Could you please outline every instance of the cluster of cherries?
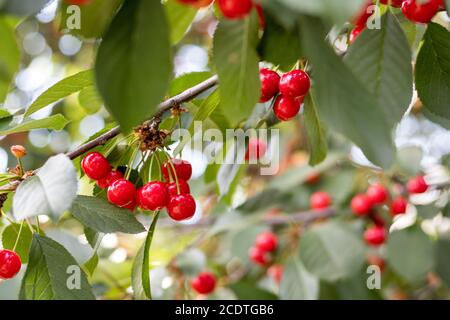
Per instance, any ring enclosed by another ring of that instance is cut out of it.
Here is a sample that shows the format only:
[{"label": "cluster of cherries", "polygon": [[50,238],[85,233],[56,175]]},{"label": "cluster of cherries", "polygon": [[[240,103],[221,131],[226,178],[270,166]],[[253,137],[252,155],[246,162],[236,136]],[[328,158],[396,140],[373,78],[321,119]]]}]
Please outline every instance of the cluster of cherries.
[{"label": "cluster of cherries", "polygon": [[96,180],[99,187],[107,190],[107,197],[109,201],[116,206],[134,211],[137,206],[143,210],[147,210],[154,211],[166,208],[169,215],[173,220],[180,221],[188,219],[194,215],[196,208],[196,204],[194,199],[190,194],[190,189],[187,182],[190,178],[192,174],[192,167],[190,163],[184,160],[174,159],[163,164],[161,170],[166,181],[152,181],[137,189],[132,182],[124,178],[121,172],[117,170],[112,170],[111,166],[108,161],[101,153],[95,152],[91,152],[84,157],[81,164],[82,169],[89,178]]},{"label": "cluster of cherries", "polygon": [[[444,0],[426,0],[422,3],[418,0],[380,0],[381,4],[389,5],[393,7],[399,8],[401,7],[403,14],[406,18],[415,23],[421,23],[425,24],[430,22],[435,15],[439,10],[444,9]],[[373,0],[368,0],[361,12],[353,22],[355,26],[350,35],[350,43],[352,43],[366,27],[366,23],[373,13],[374,12],[369,12],[368,8],[373,4]]]},{"label": "cluster of cherries", "polygon": [[273,108],[276,117],[281,121],[287,121],[295,117],[299,112],[304,99],[310,88],[310,77],[305,71],[296,69],[286,73],[281,76],[275,71],[264,68],[260,70],[261,90],[260,101],[261,103],[269,101],[275,97],[276,97]]}]

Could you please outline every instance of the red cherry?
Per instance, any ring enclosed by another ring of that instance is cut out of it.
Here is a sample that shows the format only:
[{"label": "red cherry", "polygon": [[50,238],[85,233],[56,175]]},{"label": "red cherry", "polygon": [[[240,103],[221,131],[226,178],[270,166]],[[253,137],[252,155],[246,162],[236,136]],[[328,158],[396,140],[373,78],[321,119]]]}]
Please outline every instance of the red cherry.
[{"label": "red cherry", "polygon": [[425,180],[423,176],[417,176],[417,177],[410,179],[407,184],[407,188],[408,192],[414,194],[423,193],[427,191],[428,189],[428,185]]},{"label": "red cherry", "polygon": [[305,183],[311,185],[317,184],[320,181],[321,177],[320,173],[318,172],[313,172],[307,176],[305,180]]},{"label": "red cherry", "polygon": [[371,211],[369,217],[376,226],[384,227],[386,224],[386,223],[382,217],[378,213]]},{"label": "red cherry", "polygon": [[402,11],[405,17],[413,22],[418,23],[429,23],[437,12],[438,12],[440,7],[443,3],[443,0],[429,0],[423,3],[421,3],[416,0],[405,0],[402,5]]},{"label": "red cherry", "polygon": [[372,0],[371,0],[366,1],[366,2],[361,10],[357,16],[353,21],[353,24],[357,27],[362,27],[363,30],[369,18],[372,16],[373,12],[370,12],[369,7],[373,5],[373,4]]},{"label": "red cherry", "polygon": [[167,186],[168,194],[169,192],[169,197],[175,196],[179,194],[189,194],[190,192],[190,188],[187,182],[181,179],[178,179],[179,193],[178,190],[176,182],[169,183]]},{"label": "red cherry", "polygon": [[22,263],[20,258],[15,252],[8,250],[4,249],[6,250],[0,250],[0,279],[4,280],[13,278],[16,274],[20,271]]},{"label": "red cherry", "polygon": [[370,255],[369,257],[368,255],[367,261],[369,265],[375,265],[379,267],[380,269],[380,271],[384,271],[386,263],[384,259],[377,255]]},{"label": "red cherry", "polygon": [[85,156],[82,160],[81,165],[83,171],[88,177],[92,179],[97,180],[101,179],[108,175],[111,170],[110,164],[104,156],[98,152],[91,152]]},{"label": "red cherry", "polygon": [[331,196],[326,192],[320,191],[312,194],[310,198],[310,204],[311,208],[315,210],[319,210],[327,208],[331,205],[332,201],[332,200]]},{"label": "red cherry", "polygon": [[134,200],[131,202],[130,202],[127,204],[123,206],[120,207],[123,208],[124,208],[129,210],[133,212],[136,209],[137,205],[136,201]]},{"label": "red cherry", "polygon": [[307,73],[302,70],[293,70],[289,72],[282,75],[280,80],[279,87],[280,93],[285,96],[289,96],[294,98],[299,97],[305,96],[308,92],[310,88],[310,79]]},{"label": "red cherry", "polygon": [[222,13],[226,18],[231,19],[238,19],[243,18],[249,14],[252,10],[253,4],[251,0],[218,0],[218,5]]},{"label": "red cherry", "polygon": [[169,195],[166,184],[164,182],[154,181],[146,184],[137,191],[137,203],[141,209],[146,210],[154,211],[159,210],[166,206],[169,201]]},{"label": "red cherry", "polygon": [[391,204],[391,212],[393,216],[403,214],[406,212],[407,205],[408,203],[406,199],[402,197],[397,197],[399,198],[394,199]]},{"label": "red cherry", "polygon": [[278,241],[277,237],[274,233],[270,232],[263,232],[257,236],[255,243],[255,246],[262,250],[271,252],[275,250],[277,246]]},{"label": "red cherry", "polygon": [[202,294],[208,294],[214,291],[216,285],[216,281],[215,277],[212,273],[208,272],[201,272],[196,278],[192,279],[191,284],[191,286],[197,293]]},{"label": "red cherry", "polygon": [[119,171],[113,170],[109,172],[104,178],[97,180],[97,184],[101,189],[105,189],[111,184],[115,181],[123,178],[123,174]]},{"label": "red cherry", "polygon": [[388,191],[383,185],[379,184],[370,185],[367,191],[367,196],[373,204],[381,204],[385,202],[388,198],[389,197],[389,193]]},{"label": "red cherry", "polygon": [[177,0],[179,3],[188,5],[192,5],[198,2],[198,0]]},{"label": "red cherry", "polygon": [[384,228],[385,227],[375,226],[367,229],[364,233],[364,239],[366,243],[372,246],[378,246],[384,243],[386,239],[386,232]]},{"label": "red cherry", "polygon": [[260,28],[263,29],[265,28],[266,23],[263,9],[261,5],[259,4],[255,4],[256,9],[257,11],[259,23]]},{"label": "red cherry", "polygon": [[88,4],[93,0],[67,0],[65,1],[69,4],[76,5],[84,5]]},{"label": "red cherry", "polygon": [[274,106],[274,112],[277,118],[281,121],[287,121],[293,118],[299,113],[301,105],[300,101],[288,96],[279,95],[275,101]]},{"label": "red cherry", "polygon": [[[187,181],[191,178],[192,172],[192,167],[190,163],[188,161],[179,159],[171,159],[172,163],[178,178]],[[162,169],[162,173],[166,180],[169,181],[175,181],[175,177],[173,171],[172,165],[168,162],[164,162]]]},{"label": "red cherry", "polygon": [[404,0],[380,0],[381,3],[387,5],[391,5],[393,7],[397,7],[397,8],[401,7]]},{"label": "red cherry", "polygon": [[107,193],[107,197],[110,202],[120,207],[124,207],[135,201],[136,191],[135,186],[129,181],[125,179],[118,179],[111,184],[108,188]]},{"label": "red cherry", "polygon": [[175,196],[171,197],[167,209],[168,213],[171,218],[176,221],[180,221],[185,220],[191,218],[194,214],[196,210],[196,204],[194,199],[191,195],[187,194],[182,194]]},{"label": "red cherry", "polygon": [[198,0],[191,4],[195,7],[198,8],[203,8],[208,6],[215,0]]},{"label": "red cherry", "polygon": [[364,194],[359,194],[352,198],[351,205],[352,210],[356,215],[363,216],[369,214],[372,207],[372,203],[368,196]]},{"label": "red cherry", "polygon": [[268,268],[267,272],[268,276],[272,278],[274,282],[278,284],[281,282],[284,269],[282,265],[278,264],[275,264]]},{"label": "red cherry", "polygon": [[260,70],[261,92],[260,101],[261,103],[266,102],[270,100],[278,93],[279,89],[280,77],[277,72],[265,68]]},{"label": "red cherry", "polygon": [[351,32],[349,38],[349,43],[352,44],[358,37],[363,30],[364,32],[365,26],[356,26]]},{"label": "red cherry", "polygon": [[249,144],[245,154],[245,160],[257,160],[264,156],[267,151],[267,146],[266,142],[260,139],[257,139],[253,138],[249,140]]},{"label": "red cherry", "polygon": [[255,264],[263,266],[268,264],[270,261],[270,257],[267,251],[255,246],[256,247],[251,247],[249,251],[249,257],[251,261]]}]

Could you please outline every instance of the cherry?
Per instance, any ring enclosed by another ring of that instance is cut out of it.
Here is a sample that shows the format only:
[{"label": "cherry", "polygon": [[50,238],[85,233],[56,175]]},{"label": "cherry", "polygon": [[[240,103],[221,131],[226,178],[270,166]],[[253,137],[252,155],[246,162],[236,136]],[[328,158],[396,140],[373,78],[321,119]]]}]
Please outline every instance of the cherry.
[{"label": "cherry", "polygon": [[194,199],[191,195],[187,194],[182,194],[175,196],[171,197],[167,209],[168,213],[171,218],[176,221],[180,221],[185,220],[191,218],[194,214],[196,210],[196,204]]},{"label": "cherry", "polygon": [[66,0],[67,3],[74,5],[84,5],[88,4],[93,0]]},{"label": "cherry", "polygon": [[258,247],[254,246],[255,247],[251,247],[249,251],[249,257],[252,262],[258,265],[259,265],[263,266],[268,264],[270,261],[270,257],[268,254],[268,252]]},{"label": "cherry", "polygon": [[369,7],[374,4],[373,3],[372,0],[367,0],[360,12],[354,20],[353,23],[356,27],[360,27],[362,31],[363,28],[364,29],[369,18],[372,16],[373,12],[369,12]]},{"label": "cherry", "polygon": [[12,145],[10,149],[11,153],[17,158],[21,158],[25,156],[27,153],[26,148],[24,146],[20,145]]},{"label": "cherry", "polygon": [[311,208],[315,210],[319,210],[327,208],[331,205],[332,201],[331,197],[327,192],[319,191],[314,193],[313,193],[310,198],[310,204]]},{"label": "cherry", "polygon": [[264,68],[260,70],[261,92],[260,101],[261,103],[266,102],[270,100],[278,93],[279,89],[280,77],[277,72],[270,70],[266,68]]},{"label": "cherry", "polygon": [[366,26],[356,26],[351,32],[349,38],[349,43],[352,44],[359,36],[362,31],[364,31],[365,27]]},{"label": "cherry", "polygon": [[381,204],[385,202],[388,198],[389,197],[389,193],[388,191],[383,185],[379,184],[370,185],[367,191],[367,196],[373,204]]},{"label": "cherry", "polygon": [[268,268],[267,272],[268,276],[272,278],[274,282],[278,284],[281,282],[284,269],[282,265],[278,264],[275,264]]},{"label": "cherry", "polygon": [[369,217],[376,226],[384,227],[386,224],[386,223],[382,217],[383,216],[381,216],[375,212],[371,211]]},{"label": "cherry", "polygon": [[428,189],[428,185],[425,180],[423,176],[418,176],[409,180],[407,184],[407,188],[408,192],[414,194],[423,193],[427,191]]},{"label": "cherry", "polygon": [[259,4],[255,4],[255,7],[257,11],[259,24],[260,28],[263,29],[265,28],[266,22],[263,9],[261,5]]},{"label": "cherry", "polygon": [[390,5],[390,6],[399,8],[401,7],[403,2],[405,1],[403,0],[380,0],[381,3],[386,5]]},{"label": "cherry", "polygon": [[130,202],[127,204],[123,206],[120,207],[123,208],[124,208],[129,210],[133,212],[136,208],[137,207],[137,203],[134,199],[132,202]]},{"label": "cherry", "polygon": [[443,3],[443,0],[429,0],[423,3],[420,3],[416,0],[405,0],[402,5],[402,11],[405,17],[413,22],[418,23],[429,23],[437,12],[438,12],[440,7]]},{"label": "cherry", "polygon": [[266,142],[260,139],[253,138],[249,140],[249,142],[248,147],[245,154],[245,160],[257,160],[264,156],[267,151],[267,146]]},{"label": "cherry", "polygon": [[371,255],[367,257],[367,261],[369,265],[375,265],[379,267],[380,269],[380,271],[384,271],[386,263],[384,259],[381,257],[377,255]]},{"label": "cherry", "polygon": [[109,186],[107,190],[107,197],[110,202],[120,207],[124,207],[129,205],[135,201],[136,191],[135,186],[129,181],[125,179],[118,179]]},{"label": "cherry", "polygon": [[372,207],[372,203],[368,196],[364,194],[359,194],[354,197],[351,201],[351,206],[352,210],[356,215],[363,216],[369,214]]},{"label": "cherry", "polygon": [[386,232],[384,228],[385,227],[376,226],[375,226],[368,228],[364,233],[364,239],[366,243],[372,246],[378,246],[384,243],[386,239]]},{"label": "cherry", "polygon": [[159,210],[166,206],[169,201],[169,195],[167,187],[164,182],[157,181],[153,181],[146,184],[140,188],[137,192],[137,202],[140,208],[144,210],[148,210],[152,211]]},{"label": "cherry", "polygon": [[101,153],[97,152],[91,152],[85,156],[82,160],[81,165],[83,171],[88,177],[92,179],[97,180],[101,179],[108,175],[111,170],[110,164],[107,160]]},{"label": "cherry", "polygon": [[398,197],[392,201],[391,206],[391,212],[393,216],[403,214],[406,212],[407,205],[408,203],[406,199],[402,197]]},{"label": "cherry", "polygon": [[196,3],[200,1],[197,0],[176,0],[180,3],[190,5],[196,4]]},{"label": "cherry", "polygon": [[277,246],[278,241],[277,237],[274,233],[270,232],[263,232],[257,236],[255,243],[255,246],[262,250],[271,252],[275,250]]},{"label": "cherry", "polygon": [[274,112],[277,118],[281,121],[287,121],[293,118],[299,113],[301,105],[300,101],[294,98],[286,96],[280,95],[279,95],[275,101],[274,106]]},{"label": "cherry", "polygon": [[[192,167],[190,163],[188,161],[179,159],[171,159],[172,163],[178,178],[187,181],[191,178],[192,172]],[[163,165],[162,169],[162,173],[167,181],[175,181],[175,178],[172,166],[169,162],[165,162]]]},{"label": "cherry", "polygon": [[280,80],[279,87],[280,93],[285,96],[289,96],[294,98],[299,97],[305,96],[308,92],[310,88],[310,79],[307,73],[302,70],[293,70],[289,72],[284,74],[283,74]]},{"label": "cherry", "polygon": [[208,294],[214,291],[216,285],[216,281],[215,277],[212,273],[208,272],[201,272],[200,274],[191,281],[191,286],[197,293],[202,294]]},{"label": "cherry", "polygon": [[0,279],[4,280],[13,278],[16,274],[20,271],[22,263],[20,258],[15,252],[8,250],[4,249],[6,250],[0,250]]},{"label": "cherry", "polygon": [[218,0],[218,5],[222,13],[226,18],[231,19],[239,19],[244,17],[248,15],[251,11],[253,7],[253,4],[251,0]]},{"label": "cherry", "polygon": [[321,177],[320,173],[318,172],[313,172],[307,176],[305,180],[305,183],[311,185],[317,184],[320,181]]},{"label": "cherry", "polygon": [[103,178],[97,180],[97,184],[101,189],[105,189],[115,181],[123,178],[123,174],[120,171],[112,170]]},{"label": "cherry", "polygon": [[179,194],[189,194],[190,192],[190,188],[187,182],[181,179],[178,179],[179,193],[178,190],[176,182],[169,183],[167,186],[167,189],[170,197],[175,196]]}]

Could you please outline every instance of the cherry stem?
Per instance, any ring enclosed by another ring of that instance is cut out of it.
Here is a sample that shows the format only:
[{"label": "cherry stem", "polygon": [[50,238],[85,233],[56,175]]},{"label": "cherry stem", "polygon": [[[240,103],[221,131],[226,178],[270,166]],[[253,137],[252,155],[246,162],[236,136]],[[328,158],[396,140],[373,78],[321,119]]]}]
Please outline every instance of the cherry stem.
[{"label": "cherry stem", "polygon": [[[180,189],[177,174],[173,163],[171,158],[168,154],[168,153],[164,151],[164,155],[167,157],[168,161],[168,162],[173,172],[175,179],[174,179],[176,184],[177,190],[177,194],[180,194]],[[170,179],[172,179],[172,176],[170,172],[171,170],[168,170]]]},{"label": "cherry stem", "polygon": [[18,234],[14,245],[12,251],[14,251],[15,252],[19,239],[20,238],[23,227],[24,221],[26,220],[23,220],[20,226]]}]

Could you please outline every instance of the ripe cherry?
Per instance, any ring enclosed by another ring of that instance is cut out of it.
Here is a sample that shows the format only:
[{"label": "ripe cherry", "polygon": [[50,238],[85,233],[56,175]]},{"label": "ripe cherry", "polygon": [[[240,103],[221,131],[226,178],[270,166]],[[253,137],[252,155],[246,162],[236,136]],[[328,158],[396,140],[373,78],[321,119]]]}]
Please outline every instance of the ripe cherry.
[{"label": "ripe cherry", "polygon": [[390,5],[390,6],[399,8],[401,7],[403,2],[405,1],[403,0],[380,0],[381,3],[386,5]]},{"label": "ripe cherry", "polygon": [[88,4],[93,0],[67,0],[65,1],[69,4],[76,5],[84,5]]},{"label": "ripe cherry", "polygon": [[402,5],[402,11],[405,17],[410,20],[416,23],[429,23],[437,12],[438,12],[440,7],[443,3],[443,0],[429,0],[421,4],[418,0],[405,0]]},{"label": "ripe cherry", "polygon": [[320,181],[321,177],[321,176],[320,172],[312,172],[306,177],[305,182],[307,184],[312,185],[316,184]]},{"label": "ripe cherry", "polygon": [[195,214],[196,208],[196,204],[194,199],[191,195],[187,194],[182,194],[175,196],[171,197],[167,209],[168,213],[171,218],[176,221],[180,221],[185,220],[191,218]]},{"label": "ripe cherry", "polygon": [[383,185],[379,184],[370,185],[367,191],[367,196],[373,204],[381,204],[385,202],[388,198],[389,197],[389,193],[388,191]]},{"label": "ripe cherry", "polygon": [[275,250],[277,246],[278,241],[277,237],[274,233],[270,232],[263,232],[257,236],[255,243],[255,246],[261,249],[261,250],[268,251],[270,252]]},{"label": "ripe cherry", "polygon": [[406,212],[407,205],[408,203],[406,199],[402,197],[398,197],[394,199],[391,204],[391,212],[393,216],[403,214]]},{"label": "ripe cherry", "polygon": [[231,19],[238,19],[243,18],[249,14],[253,8],[253,4],[251,0],[218,0],[218,5],[222,13],[226,18]]},{"label": "ripe cherry", "polygon": [[144,210],[148,210],[152,211],[159,210],[166,206],[169,201],[169,195],[166,184],[164,182],[154,181],[146,184],[137,191],[137,202],[140,208]]},{"label": "ripe cherry", "polygon": [[102,178],[106,177],[111,170],[110,164],[104,156],[98,152],[91,152],[85,156],[82,160],[81,165],[83,172],[90,178],[96,180],[102,179]]},{"label": "ripe cherry", "polygon": [[[191,178],[192,172],[192,167],[190,163],[188,161],[179,159],[171,159],[172,163],[178,178],[187,181]],[[162,169],[162,173],[166,180],[169,181],[175,181],[175,177],[172,166],[169,162],[165,162],[163,165]]]},{"label": "ripe cherry", "polygon": [[168,194],[169,192],[169,197],[175,196],[179,194],[189,194],[190,192],[190,188],[187,182],[181,179],[178,179],[178,181],[179,193],[178,190],[176,182],[169,183],[167,186]]},{"label": "ripe cherry", "polygon": [[267,251],[264,250],[258,247],[255,246],[250,248],[249,253],[249,257],[252,262],[258,265],[264,266],[268,264],[270,261],[270,256]]},{"label": "ripe cherry", "polygon": [[135,201],[136,191],[135,186],[129,181],[125,179],[118,179],[111,184],[108,188],[107,193],[107,197],[110,202],[120,207],[124,207],[129,205]]},{"label": "ripe cherry", "polygon": [[385,260],[381,257],[377,255],[371,255],[367,257],[367,261],[369,265],[375,265],[379,267],[380,269],[380,271],[384,271],[386,264]]},{"label": "ripe cherry", "polygon": [[356,26],[351,32],[349,38],[349,43],[352,44],[359,36],[362,31],[364,31],[365,27],[366,26]]},{"label": "ripe cherry", "polygon": [[284,74],[283,74],[280,80],[279,87],[280,93],[285,96],[293,97],[293,98],[305,96],[308,92],[310,88],[310,79],[307,73],[302,70],[293,70],[289,72]]},{"label": "ripe cherry", "polygon": [[318,191],[318,192],[313,193],[310,198],[310,204],[311,208],[315,210],[319,210],[327,208],[331,205],[332,201],[331,196],[326,192],[322,191]]},{"label": "ripe cherry", "polygon": [[369,214],[372,207],[372,203],[368,196],[364,194],[359,194],[354,197],[351,201],[351,206],[352,210],[356,215],[363,216]]},{"label": "ripe cherry", "polygon": [[353,24],[357,27],[361,28],[361,30],[364,29],[369,18],[372,16],[373,13],[370,9],[369,11],[369,7],[373,5],[373,4],[372,0],[367,0],[360,12],[359,13],[353,21]]},{"label": "ripe cherry", "polygon": [[300,101],[294,98],[286,96],[280,95],[279,95],[275,101],[273,109],[276,116],[280,121],[287,121],[293,118],[299,113],[301,105]]},{"label": "ripe cherry", "polygon": [[212,273],[208,272],[202,272],[196,277],[191,281],[191,286],[197,293],[202,294],[208,294],[214,291],[216,285],[216,281],[215,277]]},{"label": "ripe cherry", "polygon": [[253,138],[249,140],[249,142],[245,155],[245,160],[257,160],[264,156],[267,151],[267,145],[265,141],[260,139]]},{"label": "ripe cherry", "polygon": [[407,188],[408,192],[414,194],[423,193],[427,191],[428,189],[428,185],[425,180],[423,176],[418,176],[409,180],[407,184]]},{"label": "ripe cherry", "polygon": [[266,102],[270,100],[278,93],[279,89],[280,77],[277,72],[264,68],[260,70],[261,92],[260,101],[261,103]]},{"label": "ripe cherry", "polygon": [[384,228],[385,227],[376,226],[375,226],[368,228],[364,233],[364,239],[366,243],[372,246],[378,246],[384,243],[386,239],[386,232]]},{"label": "ripe cherry", "polygon": [[123,178],[123,174],[119,171],[115,170],[113,170],[109,172],[104,178],[97,180],[97,184],[101,189],[105,189],[115,181]]},{"label": "ripe cherry", "polygon": [[272,278],[274,282],[278,284],[281,282],[284,269],[282,265],[278,264],[275,264],[268,268],[267,272],[268,276]]},{"label": "ripe cherry", "polygon": [[4,249],[6,250],[0,250],[0,279],[4,280],[13,278],[16,274],[20,271],[22,263],[20,258],[15,252],[8,250]]},{"label": "ripe cherry", "polygon": [[263,29],[265,28],[266,22],[263,9],[261,5],[259,4],[255,4],[255,7],[257,11],[259,24],[260,28]]}]

